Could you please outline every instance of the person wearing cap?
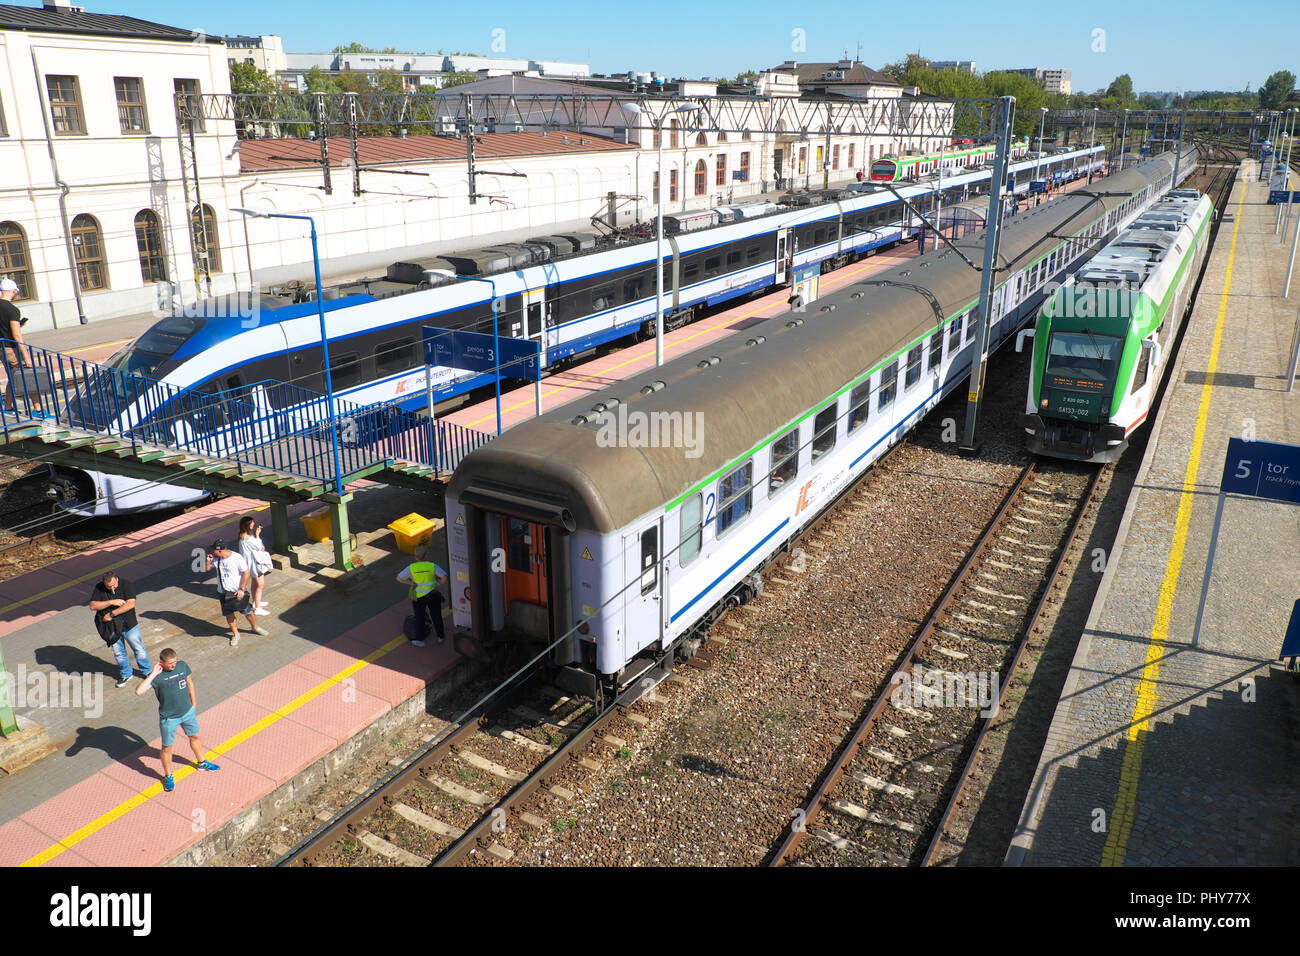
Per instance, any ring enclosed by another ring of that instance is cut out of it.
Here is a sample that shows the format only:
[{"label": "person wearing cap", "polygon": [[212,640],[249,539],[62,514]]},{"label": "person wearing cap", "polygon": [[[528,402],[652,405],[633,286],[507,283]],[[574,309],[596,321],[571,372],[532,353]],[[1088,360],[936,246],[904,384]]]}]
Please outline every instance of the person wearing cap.
[{"label": "person wearing cap", "polygon": [[[14,303],[20,288],[12,278],[0,279],[0,335],[8,361],[9,380],[7,384],[4,397],[5,409],[11,411],[15,409],[13,382],[16,369],[32,367],[33,362],[30,350],[22,338],[21,328],[27,321]],[[34,403],[34,410],[39,410],[39,403]]]},{"label": "person wearing cap", "polygon": [[269,633],[257,624],[249,590],[250,570],[247,563],[241,555],[227,547],[223,539],[214,541],[207,556],[206,568],[210,571],[214,566],[218,573],[218,596],[222,612],[230,629],[230,647],[237,647],[240,637],[236,621],[237,615],[242,613],[247,619],[252,633],[264,636]]}]

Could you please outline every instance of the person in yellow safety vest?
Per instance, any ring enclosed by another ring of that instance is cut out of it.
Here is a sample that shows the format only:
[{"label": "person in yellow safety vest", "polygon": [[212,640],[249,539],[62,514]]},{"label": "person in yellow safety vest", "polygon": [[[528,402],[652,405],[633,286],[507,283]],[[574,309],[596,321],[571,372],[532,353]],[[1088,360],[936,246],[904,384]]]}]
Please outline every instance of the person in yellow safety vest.
[{"label": "person in yellow safety vest", "polygon": [[423,647],[428,633],[428,623],[431,619],[439,644],[445,640],[445,632],[442,617],[442,607],[443,597],[439,589],[447,579],[447,572],[435,563],[427,560],[429,548],[423,544],[416,547],[413,555],[415,560],[397,575],[397,581],[408,586],[416,623],[416,636],[410,641],[414,646]]}]

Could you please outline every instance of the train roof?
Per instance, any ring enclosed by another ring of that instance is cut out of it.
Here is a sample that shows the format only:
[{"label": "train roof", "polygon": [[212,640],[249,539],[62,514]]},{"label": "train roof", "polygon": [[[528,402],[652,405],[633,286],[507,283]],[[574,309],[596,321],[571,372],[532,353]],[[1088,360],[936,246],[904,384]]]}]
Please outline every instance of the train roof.
[{"label": "train roof", "polygon": [[[705,347],[519,425],[466,456],[454,474],[447,493],[458,496],[468,489],[500,493],[525,487],[531,497],[568,507],[579,527],[607,534],[626,527],[642,516],[676,502],[723,474],[767,439],[828,399],[829,390],[878,368],[918,342],[942,319],[966,309],[978,297],[979,275],[945,247],[842,288],[812,303],[803,314],[787,312],[742,329]],[[1173,170],[1173,155],[1168,153],[1006,221],[1001,244],[1002,272],[1024,268],[1056,246],[1060,237],[1082,229],[1099,202],[1109,209]],[[678,440],[675,448],[615,441],[619,422],[657,424]],[[955,243],[972,261],[981,262],[983,230]],[[700,425],[699,447],[689,447],[684,430],[687,414]]]}]

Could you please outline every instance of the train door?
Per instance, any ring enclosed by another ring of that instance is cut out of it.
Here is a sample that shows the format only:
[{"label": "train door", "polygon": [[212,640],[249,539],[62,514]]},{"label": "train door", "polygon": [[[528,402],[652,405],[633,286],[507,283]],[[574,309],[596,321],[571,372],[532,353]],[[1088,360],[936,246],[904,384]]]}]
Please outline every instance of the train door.
[{"label": "train door", "polygon": [[628,640],[627,648],[630,655],[660,640],[663,634],[662,575],[662,519],[655,521],[637,533],[625,534],[622,541],[625,570],[624,592],[625,598],[625,630]]},{"label": "train door", "polygon": [[546,637],[549,632],[548,597],[544,526],[522,519],[506,516],[500,518],[500,538],[504,552],[504,599],[506,620],[515,627],[533,636]]},{"label": "train door", "polygon": [[545,354],[548,344],[545,340],[545,315],[546,297],[544,289],[530,289],[523,292],[523,311],[524,325],[523,336],[531,340],[541,343],[542,352]]},{"label": "train door", "polygon": [[779,229],[777,233],[775,263],[775,281],[777,285],[783,285],[787,280],[787,264],[788,256],[787,251],[789,238],[787,229]]}]

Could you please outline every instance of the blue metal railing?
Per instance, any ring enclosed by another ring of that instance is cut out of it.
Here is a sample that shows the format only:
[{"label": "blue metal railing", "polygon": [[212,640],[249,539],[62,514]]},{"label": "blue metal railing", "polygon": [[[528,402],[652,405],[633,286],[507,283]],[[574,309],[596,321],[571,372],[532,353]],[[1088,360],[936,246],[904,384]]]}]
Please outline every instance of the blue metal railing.
[{"label": "blue metal railing", "polygon": [[269,380],[216,393],[165,383],[140,373],[126,371],[37,347],[27,347],[31,366],[16,365],[10,346],[0,349],[0,363],[8,381],[3,402],[13,417],[2,420],[5,439],[15,425],[40,420],[128,441],[134,454],[145,443],[236,463],[240,474],[250,468],[264,468],[330,484],[335,481],[331,430],[338,429],[342,477],[405,461],[447,472],[453,470],[465,454],[494,437],[489,434],[402,410],[391,403],[365,405],[335,400],[336,418],[331,425],[326,395],[299,386]]}]

